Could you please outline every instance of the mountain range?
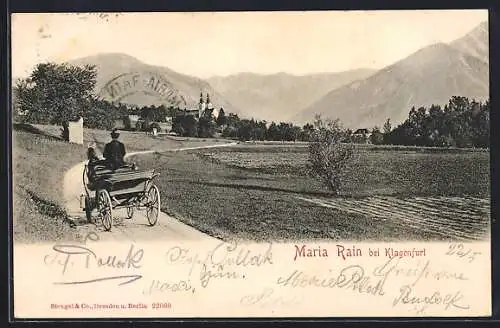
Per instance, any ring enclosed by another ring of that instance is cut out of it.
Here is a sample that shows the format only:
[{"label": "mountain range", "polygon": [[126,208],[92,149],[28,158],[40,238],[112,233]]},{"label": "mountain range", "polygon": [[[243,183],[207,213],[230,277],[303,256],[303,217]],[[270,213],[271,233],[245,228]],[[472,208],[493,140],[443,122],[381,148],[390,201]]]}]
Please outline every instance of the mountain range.
[{"label": "mountain range", "polygon": [[120,53],[104,53],[77,59],[67,63],[78,66],[89,65],[95,65],[97,69],[96,93],[106,100],[112,100],[139,106],[154,105],[178,106],[181,108],[196,109],[202,92],[204,98],[209,94],[211,102],[217,106],[222,107],[227,111],[239,113],[238,109],[224,99],[209,83],[199,78],[179,73],[166,67],[148,65],[131,56]]},{"label": "mountain range", "polygon": [[[126,97],[120,98],[121,102],[142,106],[153,104],[161,104],[192,108],[196,108],[202,91],[204,99],[209,93],[211,102],[218,108],[223,107],[225,111],[239,114],[241,117],[281,121],[286,121],[302,109],[328,93],[333,88],[339,87],[355,80],[367,77],[375,71],[368,69],[359,69],[345,72],[314,74],[302,76],[296,76],[284,73],[265,75],[250,73],[241,73],[224,77],[216,76],[205,80],[176,72],[166,67],[148,65],[129,55],[118,53],[106,53],[82,58],[67,62],[73,65],[81,66],[89,64],[97,66],[97,77],[96,92],[108,100],[114,100],[111,94],[106,91],[110,82],[118,79],[117,85],[123,87],[126,83],[133,84],[131,74],[143,76],[148,80],[156,76],[168,83],[168,89],[174,91],[170,97],[159,97],[152,92],[148,92],[147,88],[138,92],[127,92]],[[143,85],[149,83],[145,81]]]},{"label": "mountain range", "polygon": [[381,127],[388,117],[394,125],[405,120],[412,106],[418,107],[433,104],[445,104],[453,96],[464,96],[481,100],[489,97],[489,55],[488,24],[484,22],[462,37],[450,43],[438,43],[422,48],[409,56],[379,70],[361,68],[344,72],[303,75],[299,76],[283,73],[265,75],[250,73],[242,73],[203,79],[183,74],[166,67],[148,65],[131,56],[120,53],[105,53],[69,61],[74,65],[95,64],[98,73],[96,91],[102,98],[141,106],[155,104],[173,105],[183,108],[197,108],[201,91],[204,96],[208,93],[215,108],[223,107],[226,112],[237,113],[240,117],[290,122],[301,124],[312,121],[317,113],[330,118],[339,118],[348,128],[371,128],[376,125]]},{"label": "mountain range", "polygon": [[327,73],[298,76],[285,73],[266,75],[250,73],[240,73],[224,77],[216,76],[207,80],[222,96],[243,111],[244,116],[271,121],[288,121],[300,111],[325,95],[331,90],[357,80],[366,78],[373,74],[376,70],[368,69],[357,69],[338,73]]},{"label": "mountain range", "polygon": [[312,120],[315,114],[320,114],[325,117],[339,118],[346,127],[357,128],[371,128],[376,125],[381,127],[386,119],[390,118],[393,123],[400,123],[406,119],[412,106],[427,106],[433,104],[445,105],[452,96],[463,96],[483,100],[489,96],[488,26],[485,21],[463,37],[448,44],[439,43],[428,46],[395,63],[384,68],[367,78],[353,82],[339,88],[334,89],[326,95],[294,116],[292,120],[301,123]]}]

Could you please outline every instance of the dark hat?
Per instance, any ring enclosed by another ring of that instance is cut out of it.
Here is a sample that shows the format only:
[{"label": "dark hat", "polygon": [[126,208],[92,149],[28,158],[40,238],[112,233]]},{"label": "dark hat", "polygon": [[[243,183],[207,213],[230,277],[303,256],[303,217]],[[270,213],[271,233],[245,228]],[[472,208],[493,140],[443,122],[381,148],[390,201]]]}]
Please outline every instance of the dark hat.
[{"label": "dark hat", "polygon": [[112,130],[111,135],[112,138],[118,138],[120,134],[116,128]]}]

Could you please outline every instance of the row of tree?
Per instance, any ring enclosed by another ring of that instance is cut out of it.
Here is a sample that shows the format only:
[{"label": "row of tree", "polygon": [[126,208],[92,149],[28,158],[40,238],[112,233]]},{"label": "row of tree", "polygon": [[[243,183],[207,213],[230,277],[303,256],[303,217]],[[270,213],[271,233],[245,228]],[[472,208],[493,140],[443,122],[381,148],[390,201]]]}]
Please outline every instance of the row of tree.
[{"label": "row of tree", "polygon": [[[411,108],[407,119],[393,130],[390,118],[386,121],[382,129],[374,127],[367,135],[356,133],[349,129],[343,129],[343,135],[342,142],[347,143],[362,143],[423,146],[438,147],[489,147],[489,140],[490,126],[489,122],[490,106],[490,101],[480,102],[463,97],[456,96],[451,98],[446,106],[433,105],[429,107]],[[185,136],[212,137],[217,131],[224,137],[243,140],[302,141],[311,141],[313,133],[317,127],[311,124],[307,124],[301,127],[285,122],[275,123],[252,119],[240,119],[237,114],[231,113],[227,116],[221,108],[218,118],[214,118],[211,111],[206,111],[198,121],[189,116],[178,116],[174,121],[174,131]]]},{"label": "row of tree", "polygon": [[244,141],[253,140],[294,141],[307,141],[309,132],[313,127],[309,123],[302,128],[289,123],[282,122],[278,123],[272,122],[269,125],[265,120],[245,119],[241,119],[236,113],[227,113],[221,108],[216,118],[211,110],[205,110],[201,117],[197,121],[192,115],[179,115],[173,118],[173,131],[183,136],[208,138],[216,136],[221,136],[227,138],[236,139]]},{"label": "row of tree", "polygon": [[393,130],[387,131],[383,137],[383,143],[391,144],[424,146],[443,147],[472,147],[485,148],[489,147],[490,123],[490,101],[480,102],[463,97],[455,96],[450,99],[448,104],[443,107],[437,105],[433,105],[429,107],[412,108],[409,113],[408,119]]}]

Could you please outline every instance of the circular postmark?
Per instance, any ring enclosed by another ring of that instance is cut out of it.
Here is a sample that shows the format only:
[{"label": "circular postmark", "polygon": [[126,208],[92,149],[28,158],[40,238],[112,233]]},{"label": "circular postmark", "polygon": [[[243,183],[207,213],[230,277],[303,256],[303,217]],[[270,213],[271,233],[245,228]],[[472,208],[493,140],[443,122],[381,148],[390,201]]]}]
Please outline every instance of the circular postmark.
[{"label": "circular postmark", "polygon": [[152,102],[175,106],[187,106],[186,97],[168,81],[159,74],[152,72],[129,72],[117,76],[107,82],[100,90],[99,95],[102,98],[114,102],[128,102],[140,95],[146,96]]}]

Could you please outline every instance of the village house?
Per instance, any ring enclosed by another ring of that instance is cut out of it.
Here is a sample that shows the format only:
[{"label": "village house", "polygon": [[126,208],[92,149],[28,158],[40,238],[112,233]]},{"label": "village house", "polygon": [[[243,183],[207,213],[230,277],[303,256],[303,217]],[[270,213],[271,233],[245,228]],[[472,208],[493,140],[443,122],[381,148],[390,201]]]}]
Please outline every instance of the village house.
[{"label": "village house", "polygon": [[353,141],[359,143],[369,143],[371,134],[369,130],[365,128],[361,128],[363,129],[357,129],[352,135]]},{"label": "village house", "polygon": [[167,122],[155,122],[157,123],[159,127],[161,132],[167,133],[171,131],[172,129],[172,118],[168,117],[167,118]]},{"label": "village house", "polygon": [[128,115],[128,121],[130,122],[129,126],[131,127],[135,127],[136,126],[138,121],[140,118],[140,116],[138,115]]},{"label": "village house", "polygon": [[124,116],[120,119],[115,120],[114,127],[114,128],[118,129],[131,130],[136,129],[137,125],[137,123],[140,119],[140,115],[127,115],[125,116]]},{"label": "village house", "polygon": [[131,130],[143,131],[148,128],[144,125],[148,124],[150,128],[152,124],[159,128],[162,133],[168,133],[172,131],[174,117],[183,116],[192,116],[198,121],[206,110],[210,110],[215,117],[217,118],[218,112],[210,101],[210,97],[208,93],[206,94],[206,98],[203,97],[203,93],[200,93],[200,99],[197,108],[186,108],[178,110],[174,113],[168,114],[173,116],[166,116],[166,122],[147,122],[138,115],[127,115],[123,117],[123,119],[115,121],[115,128]]},{"label": "village house", "polygon": [[200,112],[198,108],[192,109],[188,109],[184,108],[186,109],[177,112],[176,115],[177,116],[192,116],[196,118],[197,119],[199,119],[200,115]]}]

